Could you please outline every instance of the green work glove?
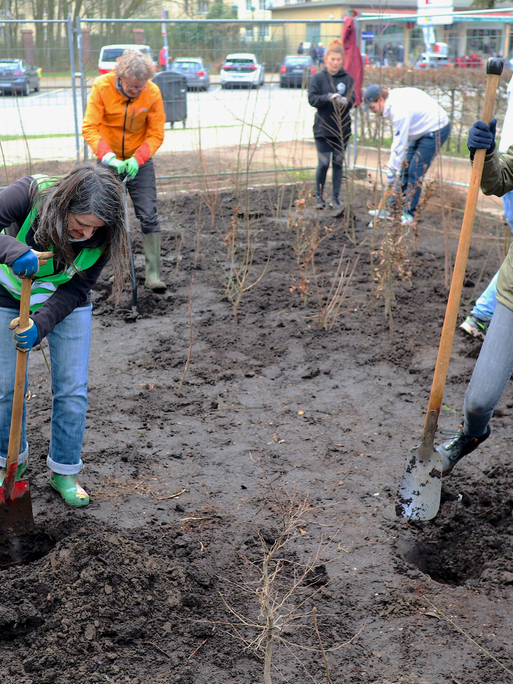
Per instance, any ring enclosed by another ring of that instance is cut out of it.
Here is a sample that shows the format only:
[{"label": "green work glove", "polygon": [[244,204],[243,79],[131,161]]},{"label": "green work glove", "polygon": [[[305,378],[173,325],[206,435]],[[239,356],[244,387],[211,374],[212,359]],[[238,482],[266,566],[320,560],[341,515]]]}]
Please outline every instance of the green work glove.
[{"label": "green work glove", "polygon": [[131,157],[125,162],[125,166],[124,173],[128,176],[130,180],[133,180],[136,176],[139,170],[139,164],[135,157]]},{"label": "green work glove", "polygon": [[110,166],[117,171],[118,175],[123,174],[126,169],[125,169],[127,162],[117,159],[115,153],[108,153],[102,158],[102,162]]}]

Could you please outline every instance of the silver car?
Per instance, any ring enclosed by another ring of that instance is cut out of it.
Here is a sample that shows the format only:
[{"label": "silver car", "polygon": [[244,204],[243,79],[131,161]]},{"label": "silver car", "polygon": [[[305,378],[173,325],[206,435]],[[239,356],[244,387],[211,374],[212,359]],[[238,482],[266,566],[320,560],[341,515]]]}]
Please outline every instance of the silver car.
[{"label": "silver car", "polygon": [[208,90],[210,83],[210,77],[209,73],[210,65],[206,66],[201,58],[177,58],[172,62],[171,70],[181,74],[186,77],[188,90]]}]

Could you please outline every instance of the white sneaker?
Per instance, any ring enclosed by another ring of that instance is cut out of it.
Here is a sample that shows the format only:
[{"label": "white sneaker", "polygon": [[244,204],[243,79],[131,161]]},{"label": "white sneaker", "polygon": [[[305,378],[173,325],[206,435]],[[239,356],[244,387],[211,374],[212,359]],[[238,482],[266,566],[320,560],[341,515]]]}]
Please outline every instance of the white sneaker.
[{"label": "white sneaker", "polygon": [[369,210],[369,215],[382,219],[387,218],[391,216],[391,212],[387,210],[379,209],[380,210],[377,209],[373,210]]}]

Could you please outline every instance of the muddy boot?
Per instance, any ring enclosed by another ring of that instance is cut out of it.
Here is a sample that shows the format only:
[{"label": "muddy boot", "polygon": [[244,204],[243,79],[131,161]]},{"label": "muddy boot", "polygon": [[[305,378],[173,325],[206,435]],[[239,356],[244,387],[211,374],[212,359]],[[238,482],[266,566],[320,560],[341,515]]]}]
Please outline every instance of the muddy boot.
[{"label": "muddy boot", "polygon": [[[17,465],[16,481],[21,480],[25,474],[28,468],[28,461],[26,461]],[[6,471],[5,467],[0,467],[0,486],[2,486],[4,482],[6,474]]]},{"label": "muddy boot", "polygon": [[61,495],[65,502],[75,507],[83,507],[88,505],[90,498],[86,491],[78,484],[76,475],[64,475],[51,472],[50,482],[51,486]]},{"label": "muddy boot", "polygon": [[145,286],[150,289],[156,292],[164,292],[167,288],[166,284],[160,280],[160,263],[161,235],[160,231],[153,233],[143,233],[142,236],[143,247],[145,256]]}]

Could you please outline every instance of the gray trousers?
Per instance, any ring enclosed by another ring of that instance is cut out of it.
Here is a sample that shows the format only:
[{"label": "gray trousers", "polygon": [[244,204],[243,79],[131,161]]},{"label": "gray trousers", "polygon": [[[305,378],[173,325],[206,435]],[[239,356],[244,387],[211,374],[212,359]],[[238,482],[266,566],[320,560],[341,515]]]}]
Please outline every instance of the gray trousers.
[{"label": "gray trousers", "polygon": [[464,408],[464,433],[471,437],[479,437],[483,435],[499,400],[504,392],[513,372],[513,311],[498,302],[486,335],[470,382],[465,395]]},{"label": "gray trousers", "polygon": [[151,233],[160,232],[161,228],[159,223],[157,209],[157,198],[155,173],[153,161],[151,157],[145,164],[141,166],[135,178],[127,182],[127,188],[133,203],[135,213],[141,224],[141,229],[143,233]]}]

